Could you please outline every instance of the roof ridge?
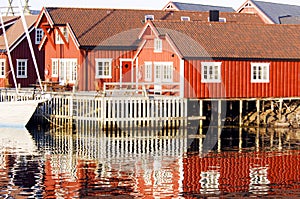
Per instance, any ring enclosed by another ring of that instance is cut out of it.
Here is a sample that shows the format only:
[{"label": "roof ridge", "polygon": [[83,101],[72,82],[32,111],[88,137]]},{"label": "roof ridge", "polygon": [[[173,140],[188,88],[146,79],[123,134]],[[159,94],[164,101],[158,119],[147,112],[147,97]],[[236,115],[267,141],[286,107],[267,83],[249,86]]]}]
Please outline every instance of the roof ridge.
[{"label": "roof ridge", "polygon": [[283,3],[271,2],[264,1],[250,0],[254,3],[258,2],[270,4],[284,5],[291,6],[295,6],[300,7],[300,5],[290,4]]},{"label": "roof ridge", "polygon": [[174,3],[178,3],[183,4],[194,5],[205,6],[216,7],[229,8],[233,8],[231,7],[224,6],[210,5],[203,4],[193,3],[189,3],[174,1],[171,2]]}]

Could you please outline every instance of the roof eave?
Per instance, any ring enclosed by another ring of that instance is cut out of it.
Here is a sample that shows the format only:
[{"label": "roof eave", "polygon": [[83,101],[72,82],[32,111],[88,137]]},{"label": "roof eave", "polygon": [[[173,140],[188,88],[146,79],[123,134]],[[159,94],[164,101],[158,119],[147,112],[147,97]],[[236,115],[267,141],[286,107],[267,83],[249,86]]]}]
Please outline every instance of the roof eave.
[{"label": "roof eave", "polygon": [[80,49],[85,50],[122,50],[126,51],[137,50],[138,48],[138,46],[95,46],[91,45],[93,46],[80,46]]}]

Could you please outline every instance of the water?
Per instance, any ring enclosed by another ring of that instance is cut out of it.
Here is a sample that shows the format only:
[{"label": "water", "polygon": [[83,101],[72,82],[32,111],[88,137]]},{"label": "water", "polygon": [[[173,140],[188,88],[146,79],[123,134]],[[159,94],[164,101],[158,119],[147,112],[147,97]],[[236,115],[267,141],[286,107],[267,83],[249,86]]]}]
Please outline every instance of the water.
[{"label": "water", "polygon": [[[292,129],[222,129],[204,129],[202,133],[207,137],[195,136],[197,130],[184,128],[166,131],[160,128],[147,129],[143,128],[123,130],[119,129],[114,132],[104,132],[96,125],[79,125],[76,130],[69,130],[59,127],[50,129],[39,126],[32,126],[27,129],[0,129],[0,198],[93,198],[97,197],[118,198],[234,198],[261,197],[300,198],[300,130]],[[219,140],[217,134],[221,135]]]}]

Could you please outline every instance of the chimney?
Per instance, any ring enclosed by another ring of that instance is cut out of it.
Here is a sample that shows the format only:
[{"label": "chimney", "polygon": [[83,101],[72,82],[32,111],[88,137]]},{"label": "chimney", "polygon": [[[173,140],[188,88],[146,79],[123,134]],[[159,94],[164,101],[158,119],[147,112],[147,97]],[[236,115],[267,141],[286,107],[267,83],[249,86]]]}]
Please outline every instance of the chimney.
[{"label": "chimney", "polygon": [[219,22],[219,10],[210,10],[209,13],[209,18],[210,20],[208,21],[213,22]]}]

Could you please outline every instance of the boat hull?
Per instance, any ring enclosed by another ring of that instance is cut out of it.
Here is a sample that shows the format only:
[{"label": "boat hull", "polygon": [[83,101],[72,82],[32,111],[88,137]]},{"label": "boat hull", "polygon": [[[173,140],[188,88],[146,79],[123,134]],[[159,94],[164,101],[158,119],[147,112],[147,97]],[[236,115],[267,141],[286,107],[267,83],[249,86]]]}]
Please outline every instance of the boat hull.
[{"label": "boat hull", "polygon": [[18,101],[0,102],[0,127],[25,127],[31,118],[35,111],[38,105],[42,101],[34,100],[28,100],[24,101]]}]

